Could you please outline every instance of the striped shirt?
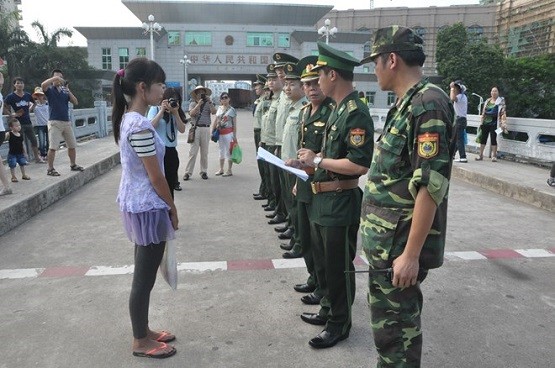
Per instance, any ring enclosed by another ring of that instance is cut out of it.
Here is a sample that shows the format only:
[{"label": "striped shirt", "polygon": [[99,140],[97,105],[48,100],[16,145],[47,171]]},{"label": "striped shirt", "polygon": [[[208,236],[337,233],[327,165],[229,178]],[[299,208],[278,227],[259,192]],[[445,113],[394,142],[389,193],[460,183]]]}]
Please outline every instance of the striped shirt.
[{"label": "striped shirt", "polygon": [[149,131],[141,132],[135,133],[130,135],[129,140],[130,144],[139,157],[143,157],[154,156],[156,153],[154,137],[153,132]]}]

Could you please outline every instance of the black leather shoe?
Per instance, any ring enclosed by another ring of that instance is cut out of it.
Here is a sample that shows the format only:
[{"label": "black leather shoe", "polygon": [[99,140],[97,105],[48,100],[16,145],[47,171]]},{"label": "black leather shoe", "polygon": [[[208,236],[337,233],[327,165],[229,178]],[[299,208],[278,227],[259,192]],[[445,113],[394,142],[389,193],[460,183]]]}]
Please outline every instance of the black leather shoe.
[{"label": "black leather shoe", "polygon": [[268,224],[272,225],[277,224],[284,223],[286,220],[285,216],[277,215],[269,221],[268,220]]},{"label": "black leather shoe", "polygon": [[260,195],[258,196],[254,196],[253,199],[256,200],[263,200],[267,199],[267,197]]},{"label": "black leather shoe", "polygon": [[323,317],[316,313],[306,313],[306,312],[301,314],[301,319],[305,322],[314,325],[325,325],[327,321],[327,318]]},{"label": "black leather shoe", "polygon": [[186,173],[187,174],[184,174],[183,180],[186,181],[188,181],[190,178],[190,174]]},{"label": "black leather shoe", "polygon": [[311,305],[319,305],[320,301],[322,298],[312,293],[309,294],[302,297],[301,296],[301,300],[304,304]]},{"label": "black leather shoe", "polygon": [[302,256],[302,254],[300,252],[298,253],[291,250],[286,252],[282,255],[283,258],[288,259],[301,258]]},{"label": "black leather shoe", "polygon": [[175,184],[174,189],[176,191],[181,191],[182,189],[179,182]]},{"label": "black leather shoe", "polygon": [[260,206],[263,208],[265,208],[269,206],[269,204],[267,203]]},{"label": "black leather shoe", "polygon": [[273,206],[266,206],[264,209],[264,211],[275,211],[275,207]]},{"label": "black leather shoe", "polygon": [[293,229],[292,228],[288,228],[286,231],[278,235],[278,238],[282,240],[290,239],[293,237],[294,233]]},{"label": "black leather shoe", "polygon": [[253,195],[252,193],[253,197],[261,196],[261,194],[259,193],[253,193]]},{"label": "black leather shoe", "polygon": [[203,172],[201,173],[200,174],[200,175],[203,180],[207,180],[208,178],[207,173]]},{"label": "black leather shoe", "polygon": [[282,233],[288,230],[289,229],[288,226],[282,226],[278,227],[275,227],[274,230],[279,233]]},{"label": "black leather shoe", "polygon": [[266,218],[271,218],[273,219],[276,215],[274,211],[273,213],[265,215]]},{"label": "black leather shoe", "polygon": [[289,243],[281,243],[280,246],[281,249],[284,250],[289,251],[293,248],[293,244]]},{"label": "black leather shoe", "polygon": [[347,339],[350,333],[348,332],[344,334],[336,333],[324,330],[315,337],[309,341],[309,345],[317,349],[322,349],[332,347],[336,345],[340,341]]},{"label": "black leather shoe", "polygon": [[304,284],[298,284],[294,285],[294,290],[301,293],[311,293],[317,288],[314,286],[310,285],[306,283],[302,283]]}]

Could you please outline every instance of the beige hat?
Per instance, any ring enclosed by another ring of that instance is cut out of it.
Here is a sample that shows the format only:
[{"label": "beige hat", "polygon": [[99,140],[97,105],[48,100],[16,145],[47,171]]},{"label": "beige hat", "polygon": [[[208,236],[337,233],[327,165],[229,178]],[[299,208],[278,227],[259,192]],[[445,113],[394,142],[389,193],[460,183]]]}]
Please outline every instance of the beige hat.
[{"label": "beige hat", "polygon": [[196,100],[197,100],[200,98],[196,95],[199,94],[203,91],[205,92],[207,97],[211,96],[212,94],[212,93],[211,89],[208,88],[201,85],[199,85],[191,92],[191,96]]},{"label": "beige hat", "polygon": [[45,96],[45,95],[41,87],[36,87],[34,90],[34,94],[33,92],[32,97],[36,99],[40,95]]}]

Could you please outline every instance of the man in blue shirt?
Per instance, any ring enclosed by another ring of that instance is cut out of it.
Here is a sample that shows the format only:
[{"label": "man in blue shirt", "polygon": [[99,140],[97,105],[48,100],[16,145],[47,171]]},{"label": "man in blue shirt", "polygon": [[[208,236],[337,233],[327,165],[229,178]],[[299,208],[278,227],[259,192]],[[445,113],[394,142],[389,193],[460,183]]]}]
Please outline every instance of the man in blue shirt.
[{"label": "man in blue shirt", "polygon": [[61,176],[53,167],[56,151],[59,147],[61,142],[64,140],[68,149],[68,154],[70,161],[70,169],[73,171],[84,171],[83,167],[76,164],[76,141],[69,116],[68,101],[74,105],[78,105],[78,100],[71,92],[66,81],[64,80],[62,71],[58,69],[52,71],[52,76],[40,85],[48,99],[49,103],[50,119],[48,123],[49,147],[47,158],[48,166],[47,175],[52,176]]}]

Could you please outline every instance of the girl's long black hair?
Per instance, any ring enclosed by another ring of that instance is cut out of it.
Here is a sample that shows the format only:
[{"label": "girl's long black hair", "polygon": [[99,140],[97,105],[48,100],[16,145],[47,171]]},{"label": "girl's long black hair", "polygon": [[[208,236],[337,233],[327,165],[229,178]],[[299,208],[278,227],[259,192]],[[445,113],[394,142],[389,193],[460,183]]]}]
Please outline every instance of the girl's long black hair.
[{"label": "girl's long black hair", "polygon": [[119,143],[121,122],[129,103],[136,93],[136,84],[143,81],[149,89],[153,83],[164,83],[166,78],[165,72],[160,65],[153,61],[146,58],[137,58],[130,61],[128,65],[124,69],[117,72],[113,82],[112,91],[112,122],[114,137],[117,145]]}]

